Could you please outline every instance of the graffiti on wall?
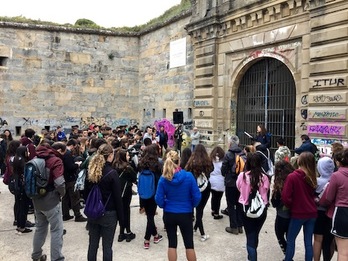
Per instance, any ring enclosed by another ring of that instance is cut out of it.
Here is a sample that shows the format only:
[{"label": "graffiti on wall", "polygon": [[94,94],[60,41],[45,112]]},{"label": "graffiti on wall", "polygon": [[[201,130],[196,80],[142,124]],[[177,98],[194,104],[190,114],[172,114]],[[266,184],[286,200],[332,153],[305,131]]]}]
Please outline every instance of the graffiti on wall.
[{"label": "graffiti on wall", "polygon": [[346,135],[346,126],[348,125],[342,124],[331,124],[323,123],[321,124],[309,124],[308,128],[308,134],[325,135],[344,136]]},{"label": "graffiti on wall", "polygon": [[318,103],[328,103],[344,101],[342,100],[344,99],[341,94],[329,95],[330,94],[323,95],[324,94],[320,95],[313,95],[312,98],[313,102]]},{"label": "graffiti on wall", "polygon": [[304,105],[308,105],[308,95],[303,95],[301,98],[301,104]]},{"label": "graffiti on wall", "polygon": [[320,110],[310,109],[309,112],[309,118],[312,119],[318,119],[337,120],[345,120],[347,117],[346,113],[346,109],[330,109]]},{"label": "graffiti on wall", "polygon": [[332,78],[330,79],[316,79],[314,80],[314,84],[312,86],[313,88],[330,87],[336,87],[345,86],[345,83],[343,78]]}]

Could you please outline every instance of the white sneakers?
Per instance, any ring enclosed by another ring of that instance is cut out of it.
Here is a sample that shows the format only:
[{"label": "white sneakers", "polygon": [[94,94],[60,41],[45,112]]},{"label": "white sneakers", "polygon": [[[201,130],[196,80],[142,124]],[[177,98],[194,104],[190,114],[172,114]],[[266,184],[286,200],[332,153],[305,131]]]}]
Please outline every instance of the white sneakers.
[{"label": "white sneakers", "polygon": [[204,242],[209,239],[209,235],[202,235],[200,240],[203,242]]}]

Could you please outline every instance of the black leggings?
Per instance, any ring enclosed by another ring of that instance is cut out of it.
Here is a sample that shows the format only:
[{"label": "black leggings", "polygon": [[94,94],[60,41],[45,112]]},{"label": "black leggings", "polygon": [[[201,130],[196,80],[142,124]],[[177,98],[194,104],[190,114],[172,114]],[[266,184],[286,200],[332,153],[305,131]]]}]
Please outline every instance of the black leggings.
[{"label": "black leggings", "polygon": [[275,233],[279,244],[284,254],[286,253],[287,244],[286,237],[288,231],[290,220],[290,218],[284,218],[277,215],[275,221]]},{"label": "black leggings", "polygon": [[144,209],[145,209],[146,214],[147,218],[147,224],[144,239],[146,240],[150,240],[151,236],[156,236],[157,234],[157,229],[156,227],[154,218],[157,206],[155,200],[153,196],[152,198],[148,199],[144,199],[142,200]]},{"label": "black leggings", "polygon": [[125,229],[127,233],[131,233],[130,224],[130,205],[132,197],[132,191],[131,187],[127,187],[123,197],[122,198],[123,207],[124,221],[124,226],[120,226],[120,234],[124,234]]},{"label": "black leggings", "polygon": [[210,194],[211,186],[209,181],[207,188],[200,194],[202,195],[201,200],[199,204],[196,208],[196,222],[194,226],[194,230],[197,230],[197,227],[199,230],[201,235],[205,235],[202,218],[203,218],[203,215],[204,209],[209,198]]},{"label": "black leggings", "polygon": [[164,212],[163,219],[166,228],[168,239],[168,247],[171,248],[177,248],[177,227],[179,226],[183,239],[184,243],[186,249],[194,249],[193,236],[193,232],[192,213],[172,213]]},{"label": "black leggings", "polygon": [[216,190],[211,189],[212,198],[211,199],[211,209],[214,214],[218,215],[220,210],[221,200],[222,197],[224,192],[218,191],[214,191]]}]

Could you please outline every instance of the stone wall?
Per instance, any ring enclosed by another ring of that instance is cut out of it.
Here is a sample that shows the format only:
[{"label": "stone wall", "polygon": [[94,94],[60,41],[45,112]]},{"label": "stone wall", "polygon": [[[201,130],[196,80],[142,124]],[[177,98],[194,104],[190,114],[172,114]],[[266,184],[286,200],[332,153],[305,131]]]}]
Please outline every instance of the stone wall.
[{"label": "stone wall", "polygon": [[[104,31],[65,30],[64,28],[53,28],[49,27],[6,23],[0,26],[0,80],[2,87],[0,91],[0,118],[7,121],[8,125],[0,126],[3,129],[8,128],[16,135],[21,135],[25,129],[31,127],[39,131],[44,127],[54,129],[61,124],[67,131],[72,125],[87,126],[93,122],[100,124],[105,123],[112,127],[128,124],[136,124],[143,126],[164,118],[172,121],[174,109],[183,110],[185,123],[188,127],[192,127],[192,113],[193,71],[192,67],[193,61],[191,41],[184,28],[189,21],[189,15],[183,17],[142,34],[124,36]],[[186,67],[169,68],[170,42],[186,37],[187,47]]]}]

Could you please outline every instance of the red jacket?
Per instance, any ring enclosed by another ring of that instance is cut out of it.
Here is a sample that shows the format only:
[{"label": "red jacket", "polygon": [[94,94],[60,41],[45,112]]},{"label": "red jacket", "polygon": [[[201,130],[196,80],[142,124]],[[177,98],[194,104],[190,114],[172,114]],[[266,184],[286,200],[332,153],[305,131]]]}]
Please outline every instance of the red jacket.
[{"label": "red jacket", "polygon": [[293,172],[286,178],[281,197],[284,205],[290,209],[291,217],[292,218],[302,219],[315,218],[317,217],[317,207],[315,201],[315,189],[305,182],[305,175],[304,170],[298,169]]}]

